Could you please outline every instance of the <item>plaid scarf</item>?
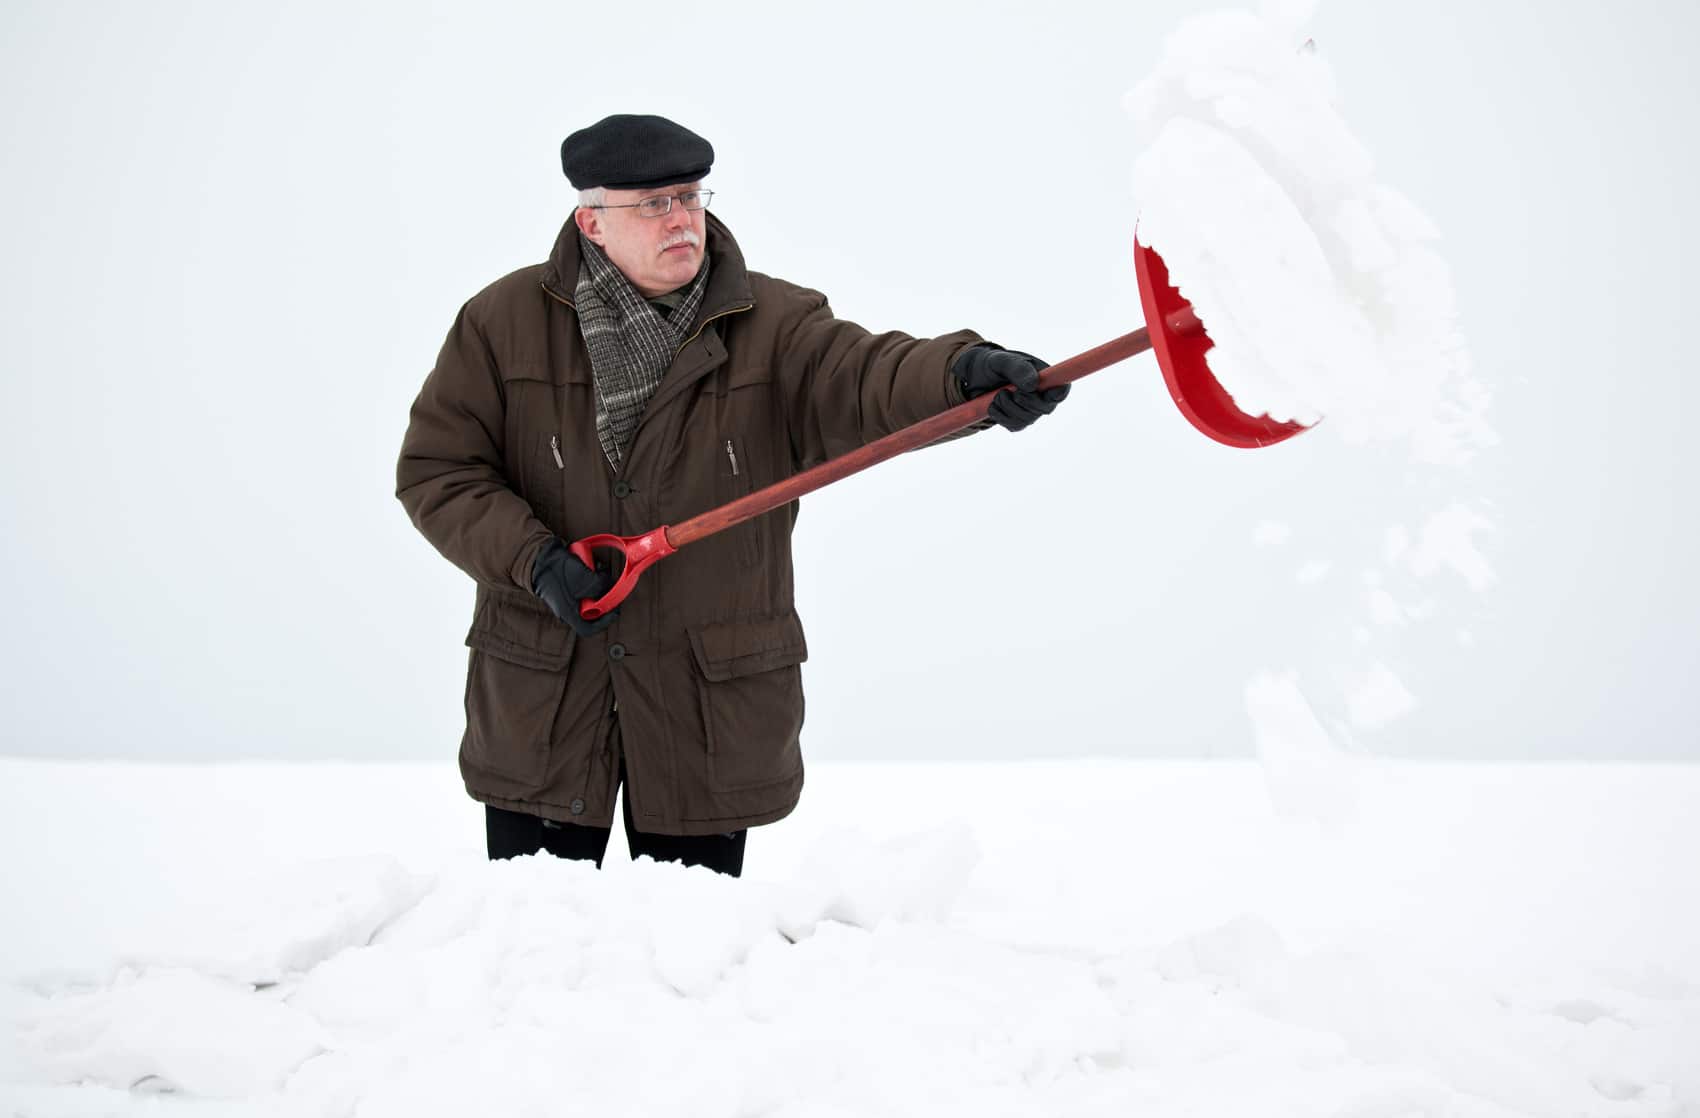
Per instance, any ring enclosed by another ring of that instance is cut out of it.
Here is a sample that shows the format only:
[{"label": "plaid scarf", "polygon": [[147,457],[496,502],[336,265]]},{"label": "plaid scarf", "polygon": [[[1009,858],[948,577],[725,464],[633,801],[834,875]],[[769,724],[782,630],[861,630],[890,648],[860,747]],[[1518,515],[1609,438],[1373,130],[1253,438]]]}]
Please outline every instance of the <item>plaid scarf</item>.
[{"label": "plaid scarf", "polygon": [[596,423],[599,441],[610,464],[617,472],[641,417],[699,312],[709,271],[707,257],[693,282],[682,290],[683,299],[665,317],[639,293],[599,247],[580,234],[581,262],[575,295],[580,326],[591,360],[595,385]]}]

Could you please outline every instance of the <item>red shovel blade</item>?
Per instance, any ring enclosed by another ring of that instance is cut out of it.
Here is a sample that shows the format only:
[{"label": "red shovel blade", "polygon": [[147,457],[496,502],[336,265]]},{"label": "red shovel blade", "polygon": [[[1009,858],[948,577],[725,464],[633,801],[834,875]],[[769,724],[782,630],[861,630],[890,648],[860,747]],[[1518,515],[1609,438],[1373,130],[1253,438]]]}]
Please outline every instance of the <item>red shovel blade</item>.
[{"label": "red shovel blade", "polygon": [[1251,416],[1240,410],[1210,370],[1205,354],[1214,345],[1186,299],[1170,283],[1166,266],[1160,255],[1135,239],[1135,261],[1142,306],[1155,354],[1172,398],[1183,415],[1202,433],[1223,444],[1244,449],[1277,444],[1308,428],[1301,423],[1276,421],[1268,416]]}]

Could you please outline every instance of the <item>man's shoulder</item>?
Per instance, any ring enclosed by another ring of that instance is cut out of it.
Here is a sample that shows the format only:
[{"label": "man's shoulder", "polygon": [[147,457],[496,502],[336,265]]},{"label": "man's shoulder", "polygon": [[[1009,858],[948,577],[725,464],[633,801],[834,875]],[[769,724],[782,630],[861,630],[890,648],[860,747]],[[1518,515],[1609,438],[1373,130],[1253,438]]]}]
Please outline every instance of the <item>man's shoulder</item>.
[{"label": "man's shoulder", "polygon": [[547,329],[553,300],[545,288],[543,280],[546,265],[536,264],[520,268],[490,283],[467,301],[463,312],[476,326],[498,353],[529,350]]},{"label": "man's shoulder", "polygon": [[491,282],[468,300],[468,307],[488,312],[507,309],[517,304],[533,304],[547,296],[543,288],[543,277],[547,264],[539,263],[519,268]]},{"label": "man's shoulder", "polygon": [[787,280],[751,270],[747,273],[752,294],[758,307],[769,305],[780,311],[808,312],[827,304],[827,297],[820,291],[797,284]]}]

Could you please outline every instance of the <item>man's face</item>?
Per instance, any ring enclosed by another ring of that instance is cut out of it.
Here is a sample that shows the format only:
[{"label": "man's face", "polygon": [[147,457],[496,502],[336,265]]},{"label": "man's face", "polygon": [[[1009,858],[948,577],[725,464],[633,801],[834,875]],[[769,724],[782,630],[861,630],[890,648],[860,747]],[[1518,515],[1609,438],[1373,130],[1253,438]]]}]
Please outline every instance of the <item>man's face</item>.
[{"label": "man's face", "polygon": [[[676,200],[667,214],[659,217],[645,217],[635,208],[578,209],[575,216],[580,232],[605,251],[612,261],[643,296],[652,298],[675,290],[691,281],[701,266],[706,240],[706,219],[704,210],[688,211]],[[700,181],[644,190],[606,190],[607,207],[628,207],[649,197],[681,194],[701,188]]]}]

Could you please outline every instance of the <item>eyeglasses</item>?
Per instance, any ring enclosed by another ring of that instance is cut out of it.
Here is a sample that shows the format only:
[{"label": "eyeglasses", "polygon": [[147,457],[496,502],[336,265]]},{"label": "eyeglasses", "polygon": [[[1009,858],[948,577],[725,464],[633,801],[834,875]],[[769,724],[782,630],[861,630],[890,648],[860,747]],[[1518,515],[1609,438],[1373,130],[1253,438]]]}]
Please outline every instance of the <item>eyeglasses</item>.
[{"label": "eyeglasses", "polygon": [[637,203],[613,205],[605,205],[593,207],[599,209],[622,208],[636,208],[641,216],[649,218],[662,217],[670,212],[676,199],[686,212],[707,209],[714,193],[710,190],[693,190],[674,195],[659,195],[646,198]]}]

